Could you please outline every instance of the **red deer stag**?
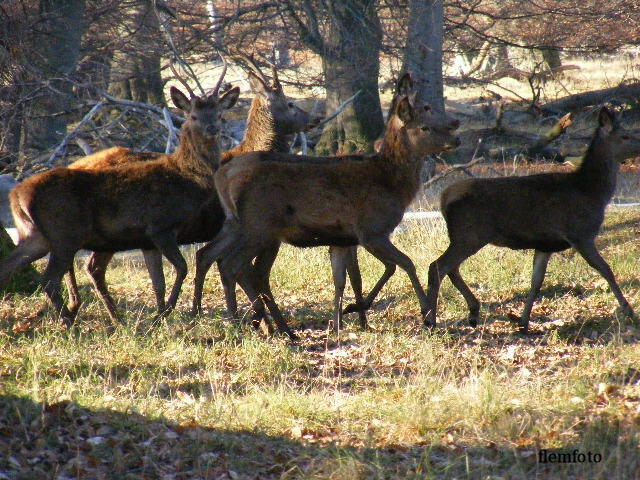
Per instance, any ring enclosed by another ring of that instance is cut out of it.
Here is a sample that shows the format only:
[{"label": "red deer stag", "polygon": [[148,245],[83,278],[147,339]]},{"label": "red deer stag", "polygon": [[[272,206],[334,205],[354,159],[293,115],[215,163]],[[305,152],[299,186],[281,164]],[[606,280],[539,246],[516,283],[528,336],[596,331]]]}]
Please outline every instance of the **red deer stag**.
[{"label": "red deer stag", "polygon": [[625,314],[633,315],[633,310],[623,295],[610,268],[595,246],[595,239],[603,221],[605,208],[614,193],[619,162],[640,150],[640,133],[624,130],[613,112],[604,106],[599,112],[599,123],[581,165],[576,171],[568,173],[550,173],[527,176],[498,178],[470,179],[453,184],[442,193],[441,208],[448,230],[450,244],[444,253],[430,265],[425,326],[435,326],[438,292],[442,279],[447,275],[466,300],[469,310],[469,321],[472,326],[477,326],[480,304],[463,279],[459,271],[462,262],[488,244],[516,249],[535,249],[530,291],[520,321],[521,332],[527,333],[532,306],[542,284],[550,254],[574,247],[585,260],[605,278]]},{"label": "red deer stag", "polygon": [[71,268],[75,253],[82,248],[104,253],[137,248],[158,249],[174,266],[176,277],[168,302],[169,307],[175,306],[188,267],[178,248],[177,236],[188,226],[205,202],[211,198],[214,186],[213,175],[220,162],[219,135],[222,112],[235,104],[239,94],[239,88],[232,88],[218,99],[218,90],[224,76],[224,71],[210,95],[190,99],[175,87],[171,87],[171,96],[175,105],[187,114],[181,131],[179,148],[172,154],[161,155],[155,160],[96,170],[57,168],[29,178],[12,191],[10,197],[12,211],[19,234],[18,247],[0,263],[0,284],[4,283],[14,271],[50,253],[48,264],[43,276],[44,291],[66,325],[71,325],[76,312],[70,311],[63,303],[60,288],[61,277]]},{"label": "red deer stag", "polygon": [[[198,304],[207,270],[217,258],[230,274],[244,280],[253,289],[252,303],[266,303],[280,331],[295,338],[274,301],[267,276],[256,274],[251,261],[265,251],[276,251],[282,241],[300,247],[322,246],[363,246],[381,261],[398,265],[409,275],[422,309],[425,314],[426,297],[418,279],[413,262],[390,242],[389,236],[401,220],[405,210],[419,189],[422,157],[433,141],[433,114],[427,106],[415,104],[407,95],[397,101],[387,127],[380,153],[370,156],[351,156],[328,158],[303,157],[299,162],[292,155],[261,152],[245,154],[222,166],[215,175],[216,187],[227,216],[221,234],[197,252],[194,304]],[[450,133],[437,133],[442,143],[450,148],[458,147],[459,139]]]},{"label": "red deer stag", "polygon": [[[253,151],[270,151],[285,152],[289,150],[292,135],[307,128],[310,123],[310,115],[287,98],[278,78],[277,70],[272,66],[272,83],[249,56],[246,60],[251,70],[248,74],[249,81],[254,97],[249,110],[244,138],[235,148],[222,153],[222,164],[240,154]],[[222,225],[224,218],[224,212],[215,193],[199,212],[192,224],[178,235],[179,245],[208,241],[215,237]],[[93,252],[86,265],[86,269],[99,296],[113,321],[117,321],[117,310],[114,302],[108,291],[105,277],[106,269],[115,252]],[[98,169],[143,160],[140,154],[125,148],[116,147],[89,156],[72,163],[68,168],[81,169]],[[144,258],[151,279],[159,314],[165,311],[165,283],[161,253],[157,250],[143,250]],[[235,317],[237,310],[237,304],[235,292],[235,282],[220,272],[229,314]],[[79,296],[72,270],[66,279],[73,308],[77,310],[79,303]],[[148,153],[149,161],[163,154]]]}]

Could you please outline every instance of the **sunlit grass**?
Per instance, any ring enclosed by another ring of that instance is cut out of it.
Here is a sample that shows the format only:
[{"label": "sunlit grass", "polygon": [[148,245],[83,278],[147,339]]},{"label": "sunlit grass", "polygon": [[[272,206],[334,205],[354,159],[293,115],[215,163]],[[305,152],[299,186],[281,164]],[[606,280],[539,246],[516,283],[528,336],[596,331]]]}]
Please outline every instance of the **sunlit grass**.
[{"label": "sunlit grass", "polygon": [[[292,325],[300,328],[301,341],[294,346],[281,337],[263,338],[259,333],[224,316],[222,293],[214,271],[208,278],[205,299],[206,313],[194,319],[185,314],[192,288],[188,281],[177,312],[154,326],[153,296],[141,262],[130,258],[116,262],[107,277],[127,323],[109,336],[105,313],[84,279],[81,287],[84,303],[75,329],[63,332],[50,317],[34,317],[44,302],[41,294],[4,299],[1,307],[0,362],[0,431],[17,440],[0,444],[0,473],[13,478],[31,478],[54,465],[43,452],[62,441],[57,454],[65,458],[59,469],[71,478],[165,478],[234,478],[604,478],[634,478],[638,471],[640,404],[640,332],[638,324],[617,315],[615,300],[602,279],[571,251],[553,257],[540,301],[534,307],[531,338],[520,338],[510,317],[521,312],[529,283],[532,254],[488,247],[467,261],[461,270],[482,302],[482,323],[475,331],[465,324],[466,305],[447,281],[443,285],[439,310],[440,329],[432,333],[421,330],[418,304],[404,272],[394,275],[369,315],[372,331],[360,332],[351,318],[339,336],[325,334],[332,309],[332,288],[327,248],[301,250],[284,246],[273,271],[274,293]],[[638,279],[640,214],[634,212],[609,213],[599,244],[633,306],[640,310],[640,283]],[[397,233],[393,241],[415,261],[420,278],[425,282],[428,265],[447,247],[446,232],[438,220]],[[536,457],[541,447],[601,453],[602,463],[574,465],[539,464]],[[364,252],[360,254],[366,289],[382,274],[382,265]],[[28,321],[32,323],[14,334],[11,326]],[[20,450],[18,438],[34,446]],[[241,311],[248,308],[242,295]]]}]

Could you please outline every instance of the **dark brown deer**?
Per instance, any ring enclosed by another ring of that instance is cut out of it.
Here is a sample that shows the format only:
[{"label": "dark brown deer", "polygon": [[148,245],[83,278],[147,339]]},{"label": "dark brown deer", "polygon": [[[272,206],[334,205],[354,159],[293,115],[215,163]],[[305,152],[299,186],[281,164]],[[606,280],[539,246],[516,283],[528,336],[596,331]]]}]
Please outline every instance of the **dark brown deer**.
[{"label": "dark brown deer", "polygon": [[[348,272],[356,300],[356,305],[360,306],[366,303],[362,295],[362,282],[357,257],[357,247],[342,247],[330,246],[330,256],[335,290],[334,297],[334,315],[333,324],[336,329],[342,324],[342,312],[341,305],[346,279],[346,273]],[[444,115],[434,114],[427,106],[426,111],[430,113],[426,118],[430,126],[428,131],[430,140],[425,151],[426,155],[440,152],[450,148],[450,134],[459,127],[459,121]],[[266,250],[257,256],[254,270],[257,275],[268,280],[270,272],[278,252],[279,245],[272,250]],[[413,85],[409,75],[404,75],[398,83],[392,104],[393,106],[397,98],[412,94]],[[292,161],[317,163],[322,162],[333,162],[345,157],[337,157],[325,159],[314,157],[304,157],[297,156],[288,158]],[[378,292],[395,271],[395,264],[387,264],[383,277],[376,286]],[[366,308],[357,308],[360,318],[360,326],[366,329]],[[200,310],[201,297],[197,294],[194,300],[193,313]],[[367,298],[370,303],[377,292],[372,292]]]},{"label": "dark brown deer", "polygon": [[[364,300],[362,294],[362,284],[357,254],[357,247],[342,247],[330,246],[330,253],[335,291],[334,298],[334,314],[333,325],[336,330],[342,323],[342,314],[358,312],[359,316],[359,322],[362,329],[367,327],[366,311],[370,308],[376,296],[396,271],[396,265],[392,263],[385,264],[385,271],[374,287]],[[460,121],[445,114],[432,116],[433,122],[428,131],[434,132],[433,139],[429,148],[424,151],[424,156],[439,153],[450,148],[447,144],[439,142],[438,133],[453,134],[460,126]],[[410,76],[405,74],[397,84],[395,93],[390,106],[389,112],[393,112],[396,101],[404,96],[409,96],[414,88]],[[349,305],[342,311],[342,302],[347,272],[348,272],[355,298],[355,303]],[[377,153],[380,149],[383,139],[378,139],[374,148]]]},{"label": "dark brown deer", "polygon": [[[263,150],[284,152],[288,151],[292,139],[292,135],[307,128],[310,123],[310,115],[287,98],[278,77],[277,70],[272,68],[273,82],[269,80],[251,58],[246,58],[251,71],[247,74],[254,97],[250,107],[244,139],[233,149],[222,153],[222,163],[228,161],[235,156],[246,152]],[[180,245],[211,240],[218,232],[224,220],[224,214],[216,194],[202,208],[191,226],[180,233],[177,239]],[[133,161],[150,160],[156,159],[163,154],[149,152],[144,159],[141,154],[125,148],[115,147],[86,157],[71,164],[68,168],[81,169],[99,169],[128,163]],[[114,254],[113,252],[93,252],[86,265],[86,269],[99,296],[113,321],[117,321],[118,317],[115,303],[108,291],[105,277],[106,269]],[[151,279],[159,314],[166,310],[165,301],[165,283],[161,253],[157,250],[143,250],[144,259]],[[227,308],[230,314],[235,316],[237,309],[234,280],[228,278],[221,272],[222,283],[225,293]],[[77,310],[79,306],[79,296],[72,270],[66,278],[70,297],[70,304],[68,308]]]},{"label": "dark brown deer", "polygon": [[[265,251],[276,252],[281,242],[303,247],[330,245],[343,247],[361,245],[383,262],[397,264],[408,273],[423,311],[426,306],[426,297],[416,274],[413,262],[390,242],[389,236],[402,219],[403,213],[419,189],[422,157],[434,140],[431,128],[434,114],[424,105],[417,105],[405,95],[397,102],[392,116],[388,121],[381,153],[367,157],[357,155],[328,158],[303,157],[302,163],[288,154],[259,152],[242,155],[221,167],[216,174],[216,187],[228,218],[220,234],[197,252],[194,304],[198,303],[207,270],[217,258],[230,274],[244,280],[257,295],[249,296],[253,303],[265,301],[280,330],[295,339],[273,299],[268,277],[256,273],[251,261]],[[450,133],[438,133],[442,143],[450,148],[458,147],[459,139]]]},{"label": "dark brown deer", "polygon": [[180,145],[176,153],[163,155],[154,160],[95,170],[57,168],[29,178],[12,191],[10,197],[12,211],[19,234],[19,246],[0,265],[0,284],[4,283],[14,271],[49,253],[49,261],[43,276],[44,291],[67,326],[71,325],[75,314],[63,304],[60,288],[61,277],[71,268],[75,253],[82,248],[104,253],[139,248],[157,248],[174,266],[176,276],[168,302],[169,307],[175,306],[188,267],[178,248],[178,237],[212,196],[214,186],[213,175],[220,162],[219,135],[222,112],[235,104],[239,94],[239,88],[232,88],[218,99],[218,90],[224,76],[224,72],[210,95],[190,99],[173,86],[170,94],[175,105],[188,115],[180,133]]},{"label": "dark brown deer", "polygon": [[458,268],[464,260],[488,244],[517,249],[535,249],[531,287],[520,321],[521,332],[527,333],[532,306],[542,284],[550,254],[572,247],[576,249],[588,263],[605,278],[625,314],[633,315],[633,310],[623,295],[610,268],[595,246],[595,239],[603,221],[605,208],[614,193],[619,162],[640,150],[640,133],[626,130],[621,126],[614,112],[603,106],[599,114],[599,123],[581,165],[576,171],[568,173],[552,173],[515,177],[472,179],[461,181],[449,187],[442,193],[441,208],[448,230],[450,244],[444,253],[430,265],[425,326],[435,326],[438,292],[442,279],[447,275],[466,300],[469,310],[469,321],[472,326],[477,326],[480,304],[461,276]]}]

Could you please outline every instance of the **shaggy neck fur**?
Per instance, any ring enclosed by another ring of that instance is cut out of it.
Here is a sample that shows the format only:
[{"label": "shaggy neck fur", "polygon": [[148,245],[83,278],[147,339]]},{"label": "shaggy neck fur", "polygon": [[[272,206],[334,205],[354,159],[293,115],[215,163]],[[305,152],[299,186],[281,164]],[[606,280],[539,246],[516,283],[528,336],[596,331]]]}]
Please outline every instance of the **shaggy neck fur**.
[{"label": "shaggy neck fur", "polygon": [[416,159],[409,145],[406,130],[398,118],[395,116],[389,120],[384,138],[381,146],[379,155],[384,162],[388,170],[387,174],[390,183],[392,183],[395,191],[399,193],[406,206],[410,203],[418,192],[420,185],[420,177],[423,159],[419,158]]},{"label": "shaggy neck fur", "polygon": [[278,133],[275,120],[272,113],[268,107],[259,96],[255,96],[252,102],[248,115],[245,134],[241,143],[231,150],[224,152],[222,161],[223,163],[240,154],[255,151],[289,152],[289,139],[290,135]]},{"label": "shaggy neck fur", "polygon": [[220,153],[219,145],[217,136],[207,139],[203,138],[200,134],[195,132],[189,125],[185,125],[182,129],[179,146],[175,153],[169,157],[171,163],[184,173],[191,174],[196,181],[206,186],[213,185],[213,175],[219,165]]}]

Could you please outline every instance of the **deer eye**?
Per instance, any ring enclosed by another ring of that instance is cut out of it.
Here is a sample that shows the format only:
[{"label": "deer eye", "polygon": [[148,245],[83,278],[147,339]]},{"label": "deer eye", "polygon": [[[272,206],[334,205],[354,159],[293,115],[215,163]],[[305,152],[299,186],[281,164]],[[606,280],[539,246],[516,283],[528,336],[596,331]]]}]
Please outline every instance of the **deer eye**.
[{"label": "deer eye", "polygon": [[431,130],[430,127],[426,126],[423,126],[422,125],[421,130],[427,132],[425,131],[429,131]]},{"label": "deer eye", "polygon": [[198,119],[196,115],[192,115],[190,116],[191,120],[197,121],[196,120]]},{"label": "deer eye", "polygon": [[295,106],[293,102],[288,102],[288,104],[287,104],[289,108],[294,108],[294,106]]},{"label": "deer eye", "polygon": [[626,135],[622,135],[621,138],[623,140],[629,140],[630,138],[630,136],[625,134]]}]

